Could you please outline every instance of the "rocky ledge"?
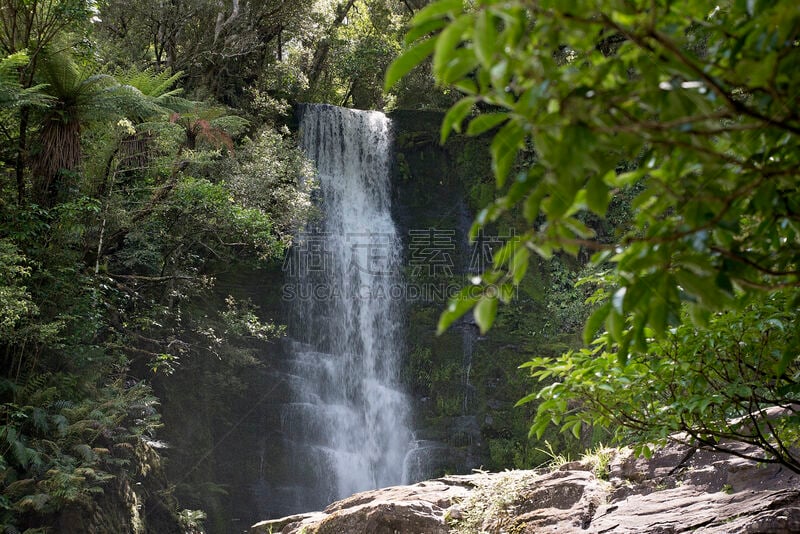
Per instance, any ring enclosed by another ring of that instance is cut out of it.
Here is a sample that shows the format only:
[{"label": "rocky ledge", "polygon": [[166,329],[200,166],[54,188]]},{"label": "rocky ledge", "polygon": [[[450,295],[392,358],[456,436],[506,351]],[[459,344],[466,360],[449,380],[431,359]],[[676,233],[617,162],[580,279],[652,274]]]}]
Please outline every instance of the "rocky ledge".
[{"label": "rocky ledge", "polygon": [[[669,533],[691,531],[707,533],[800,533],[800,476],[779,465],[758,463],[730,455],[675,445],[670,445],[655,452],[650,459],[638,458],[628,449],[602,451],[579,462],[567,463],[556,469],[449,476],[408,486],[399,486],[360,493],[332,504],[323,511],[260,522],[251,528],[251,533],[353,534],[536,533]],[[741,447],[741,453],[754,452]]]}]

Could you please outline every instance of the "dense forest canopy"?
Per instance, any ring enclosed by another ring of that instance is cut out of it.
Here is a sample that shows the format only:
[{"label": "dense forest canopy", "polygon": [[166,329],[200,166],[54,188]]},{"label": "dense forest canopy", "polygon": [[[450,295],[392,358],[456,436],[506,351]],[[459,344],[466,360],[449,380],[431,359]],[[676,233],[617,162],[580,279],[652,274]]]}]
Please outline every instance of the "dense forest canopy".
[{"label": "dense forest canopy", "polygon": [[[800,225],[798,73],[800,69],[800,6],[788,1],[654,2],[395,0],[144,0],[0,0],[0,522],[9,532],[68,528],[131,529],[131,520],[155,531],[199,531],[203,512],[182,509],[165,480],[146,490],[157,497],[137,501],[133,480],[156,469],[159,404],[151,385],[168,388],[176,373],[208,365],[203,387],[231,392],[241,387],[231,370],[257,365],[256,344],[279,337],[283,328],[263,319],[253,302],[213,294],[218,277],[234,269],[279,263],[296,229],[313,209],[314,171],[290,132],[292,104],[311,100],[368,109],[448,110],[440,134],[488,135],[496,187],[472,230],[503,221],[523,222],[524,232],[495,255],[495,264],[443,312],[441,330],[470,309],[485,332],[538,256],[573,265],[585,276],[578,292],[565,284],[579,322],[587,315],[584,344],[558,357],[535,358],[526,366],[542,386],[521,402],[537,406],[531,433],[540,435],[551,422],[579,436],[589,427],[608,426],[619,441],[635,440],[646,453],[648,444],[673,437],[725,449],[729,439],[757,444],[765,452],[759,459],[798,470],[800,379],[799,273]],[[122,501],[131,515],[122,519],[109,512]]]},{"label": "dense forest canopy", "polygon": [[[228,298],[209,309],[217,276],[228,271],[280,262],[294,230],[309,211],[314,172],[287,127],[293,102],[312,100],[379,108],[404,94],[381,92],[383,70],[399,51],[400,31],[418,6],[415,2],[191,0],[144,2],[61,0],[4,0],[0,1],[0,355],[3,371],[0,381],[0,523],[13,531],[63,527],[70,510],[85,510],[83,528],[109,520],[110,501],[130,499],[132,480],[149,472],[158,457],[149,445],[159,424],[158,402],[149,384],[180,369],[217,364],[220,378],[229,370],[254,365],[253,344],[279,336],[281,328],[262,319],[250,301]],[[165,484],[141,512],[128,500],[133,515],[147,515],[156,531],[158,519],[177,515],[177,504]],[[194,529],[201,514],[186,511],[181,517],[185,529]],[[221,378],[207,387],[236,389]],[[106,523],[106,530],[127,530],[131,525]],[[433,85],[432,77],[422,74],[417,83]]]}]

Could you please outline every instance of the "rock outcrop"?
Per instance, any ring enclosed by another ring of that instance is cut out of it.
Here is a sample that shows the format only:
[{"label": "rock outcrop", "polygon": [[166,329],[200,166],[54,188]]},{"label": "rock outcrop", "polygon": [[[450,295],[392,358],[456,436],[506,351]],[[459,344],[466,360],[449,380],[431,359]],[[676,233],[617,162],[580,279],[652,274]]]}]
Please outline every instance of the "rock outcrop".
[{"label": "rock outcrop", "polygon": [[[449,476],[408,486],[399,486],[360,493],[332,504],[323,511],[260,522],[251,528],[251,534],[281,533],[286,534],[351,534],[540,533],[674,533],[681,532],[771,534],[800,533],[800,476],[779,465],[758,463],[731,455],[676,445],[670,445],[659,450],[649,459],[635,457],[629,449],[609,450],[580,462],[569,462],[556,469]],[[742,447],[740,453],[754,453]]]}]

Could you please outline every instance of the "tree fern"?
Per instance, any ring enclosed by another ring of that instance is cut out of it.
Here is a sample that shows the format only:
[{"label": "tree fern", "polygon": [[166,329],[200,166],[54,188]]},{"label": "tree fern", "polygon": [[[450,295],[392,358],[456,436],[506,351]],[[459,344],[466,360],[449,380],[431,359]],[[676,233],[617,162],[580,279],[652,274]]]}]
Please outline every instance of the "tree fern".
[{"label": "tree fern", "polygon": [[[99,71],[95,65],[78,64],[70,54],[62,51],[49,54],[41,62],[39,74],[53,103],[43,118],[40,136],[40,153],[33,166],[35,196],[42,205],[52,205],[72,184],[71,178],[79,168],[82,160],[81,135],[84,126],[100,122],[112,122],[116,119],[127,117],[146,118],[160,116],[166,117],[171,110],[133,85],[120,83],[114,76]],[[143,81],[144,77],[140,75],[130,80],[144,85],[149,92],[162,86],[168,79],[147,86]],[[178,98],[172,93],[169,98]]]},{"label": "tree fern", "polygon": [[[126,70],[118,69],[114,72],[114,76],[120,84],[134,88],[163,108],[176,112],[188,111],[197,103],[180,96],[183,92],[182,88],[174,87],[176,83],[183,75],[182,71],[172,73],[171,69],[165,69],[159,72],[151,67],[142,70],[135,66]],[[148,117],[141,117],[142,120]]]},{"label": "tree fern", "polygon": [[0,59],[0,110],[14,109],[23,106],[39,106],[43,107],[49,104],[51,98],[42,92],[45,86],[41,84],[26,88],[19,83],[19,69],[24,67],[30,62],[27,54],[22,50]]}]

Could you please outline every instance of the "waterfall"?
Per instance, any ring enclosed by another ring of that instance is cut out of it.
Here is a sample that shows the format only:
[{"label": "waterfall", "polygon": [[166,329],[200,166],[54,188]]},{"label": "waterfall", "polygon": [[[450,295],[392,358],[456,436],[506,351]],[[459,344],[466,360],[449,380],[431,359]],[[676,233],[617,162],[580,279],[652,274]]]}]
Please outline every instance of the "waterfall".
[{"label": "waterfall", "polygon": [[403,282],[401,272],[401,241],[391,216],[389,173],[391,135],[389,118],[378,112],[352,110],[326,105],[306,105],[301,108],[300,132],[302,147],[317,167],[319,217],[297,236],[284,294],[294,311],[290,330],[288,373],[291,401],[282,406],[281,427],[295,480],[298,510],[317,508],[359,491],[403,482],[403,462],[410,442],[408,397],[401,390],[398,377],[402,344]]}]

